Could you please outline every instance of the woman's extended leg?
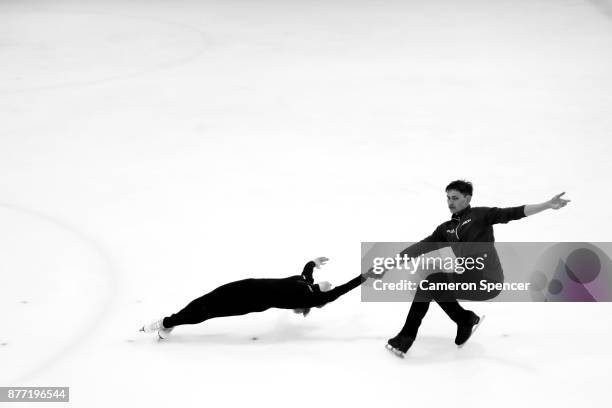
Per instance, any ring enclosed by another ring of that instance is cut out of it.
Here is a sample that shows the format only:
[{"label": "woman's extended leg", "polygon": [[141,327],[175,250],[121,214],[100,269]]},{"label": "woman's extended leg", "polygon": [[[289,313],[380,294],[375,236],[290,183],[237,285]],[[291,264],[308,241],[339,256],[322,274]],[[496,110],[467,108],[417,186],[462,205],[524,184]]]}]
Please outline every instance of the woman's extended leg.
[{"label": "woman's extended leg", "polygon": [[213,318],[222,317],[243,315],[248,313],[264,311],[269,308],[265,299],[260,296],[259,286],[256,279],[246,279],[240,281],[234,282],[224,285],[201,297],[194,300],[178,312],[163,319],[163,327],[169,328],[187,324],[197,324]]}]

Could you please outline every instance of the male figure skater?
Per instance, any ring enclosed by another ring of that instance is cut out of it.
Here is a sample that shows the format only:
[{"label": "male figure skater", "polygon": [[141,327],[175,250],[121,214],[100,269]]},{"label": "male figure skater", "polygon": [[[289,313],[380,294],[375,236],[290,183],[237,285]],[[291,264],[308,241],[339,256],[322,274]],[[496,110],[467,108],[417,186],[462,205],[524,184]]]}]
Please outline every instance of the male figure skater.
[{"label": "male figure skater", "polygon": [[319,257],[305,265],[302,274],[280,279],[246,279],[226,284],[199,298],[194,300],[176,314],[155,321],[143,326],[139,331],[148,332],[157,332],[160,339],[167,338],[174,327],[186,324],[197,324],[212,318],[242,315],[255,312],[261,312],[271,308],[294,309],[294,313],[301,313],[306,317],[312,307],[321,307],[357,287],[369,277],[375,277],[371,274],[359,275],[348,282],[333,289],[327,280],[314,285],[313,274],[314,267],[319,268],[327,262],[329,258]]},{"label": "male figure skater", "polygon": [[[451,220],[440,224],[431,235],[404,250],[399,256],[413,258],[438,248],[450,246],[457,257],[484,257],[484,268],[480,270],[470,270],[461,274],[440,272],[429,275],[426,279],[431,283],[451,283],[478,282],[483,279],[493,283],[503,283],[504,277],[499,258],[494,246],[493,224],[505,223],[538,213],[547,209],[560,209],[570,201],[560,197],[565,193],[557,194],[551,199],[542,203],[508,208],[470,207],[473,190],[471,182],[460,180],[452,181],[446,188],[447,203],[452,216]],[[488,300],[497,296],[502,291],[422,290],[418,288],[403,327],[395,337],[388,340],[387,348],[402,358],[414,341],[421,323],[428,310],[431,300],[435,300],[449,317],[457,324],[455,344],[462,346],[469,338],[482,319],[473,312],[462,308],[456,299],[475,300]]]}]

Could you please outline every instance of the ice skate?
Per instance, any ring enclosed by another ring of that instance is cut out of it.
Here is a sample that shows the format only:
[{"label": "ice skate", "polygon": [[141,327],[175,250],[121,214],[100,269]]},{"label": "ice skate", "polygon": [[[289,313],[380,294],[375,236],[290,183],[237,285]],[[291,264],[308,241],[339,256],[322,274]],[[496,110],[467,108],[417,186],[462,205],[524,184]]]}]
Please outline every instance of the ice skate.
[{"label": "ice skate", "polygon": [[466,322],[458,325],[456,338],[455,343],[460,349],[464,345],[473,334],[481,323],[482,323],[485,317],[484,314],[481,318],[474,313],[470,311],[471,315]]},{"label": "ice skate", "polygon": [[388,340],[388,342],[386,346],[387,350],[388,350],[400,358],[404,358],[405,354],[411,346],[414,341],[412,337],[399,334],[393,338]]},{"label": "ice skate", "polygon": [[164,329],[163,322],[163,318],[156,320],[144,325],[140,329],[141,332],[150,333],[152,333],[161,329]]},{"label": "ice skate", "polygon": [[162,328],[158,330],[158,336],[160,340],[164,340],[167,339],[174,328],[172,327],[170,328]]}]

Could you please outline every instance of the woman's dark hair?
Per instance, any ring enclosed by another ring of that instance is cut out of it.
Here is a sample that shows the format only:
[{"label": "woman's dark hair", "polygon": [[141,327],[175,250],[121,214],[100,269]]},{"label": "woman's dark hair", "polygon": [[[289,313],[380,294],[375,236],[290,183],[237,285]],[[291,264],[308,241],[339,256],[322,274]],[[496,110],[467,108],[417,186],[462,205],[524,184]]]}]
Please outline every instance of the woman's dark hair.
[{"label": "woman's dark hair", "polygon": [[455,190],[463,194],[464,195],[469,195],[471,196],[473,192],[473,186],[471,182],[464,180],[457,180],[453,181],[449,184],[448,185],[445,190],[447,192],[450,190]]}]

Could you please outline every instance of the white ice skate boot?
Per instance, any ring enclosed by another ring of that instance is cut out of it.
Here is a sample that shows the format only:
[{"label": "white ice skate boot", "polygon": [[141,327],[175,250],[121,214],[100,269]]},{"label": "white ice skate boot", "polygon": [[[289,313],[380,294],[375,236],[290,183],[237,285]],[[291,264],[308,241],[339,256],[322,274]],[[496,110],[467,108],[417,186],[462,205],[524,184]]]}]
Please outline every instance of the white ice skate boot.
[{"label": "white ice skate boot", "polygon": [[163,322],[163,318],[156,320],[145,325],[141,327],[140,331],[147,333],[151,333],[157,331],[161,329],[164,329]]}]

